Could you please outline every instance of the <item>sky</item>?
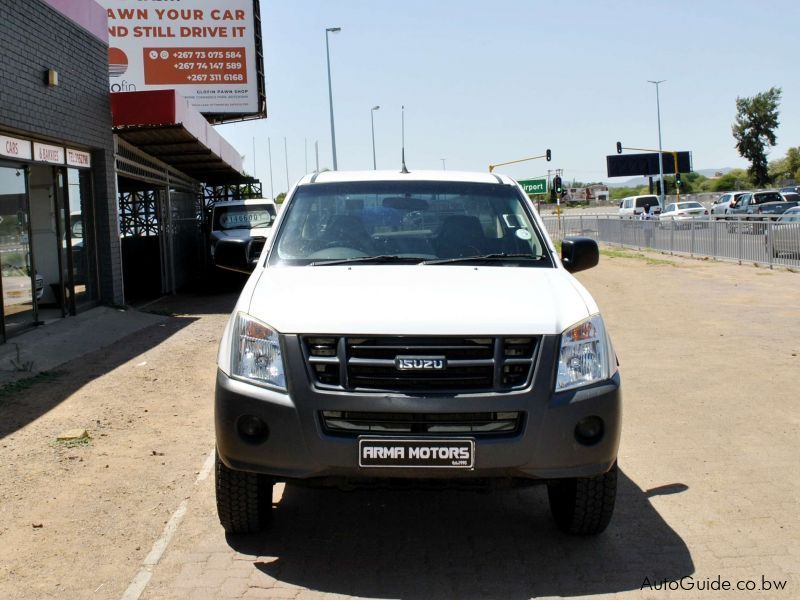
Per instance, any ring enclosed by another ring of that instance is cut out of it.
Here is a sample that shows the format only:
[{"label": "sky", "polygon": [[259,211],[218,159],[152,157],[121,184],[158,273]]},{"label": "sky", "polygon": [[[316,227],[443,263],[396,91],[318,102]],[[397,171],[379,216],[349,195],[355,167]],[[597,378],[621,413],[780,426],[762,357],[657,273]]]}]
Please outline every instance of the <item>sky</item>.
[{"label": "sky", "polygon": [[775,86],[782,88],[777,146],[770,151],[770,159],[782,158],[789,147],[800,145],[800,80],[797,61],[800,2],[775,0],[765,3],[735,0],[609,1],[435,0],[261,0],[268,119],[219,126],[219,130],[245,157],[245,170],[263,180],[265,196],[269,193],[268,138],[271,146],[274,195],[287,190],[286,158],[291,185],[307,171],[315,169],[314,142],[319,141],[320,168],[332,167],[325,41],[325,27],[342,27],[342,32],[329,36],[338,165],[339,170],[372,169],[370,107],[381,106],[374,114],[377,168],[400,169],[401,105],[405,106],[406,161],[409,169],[442,169],[455,170],[486,171],[489,164],[552,152],[552,163],[540,160],[498,169],[517,179],[542,175],[549,169],[563,169],[565,181],[606,181],[605,155],[614,153],[616,140],[629,147],[658,148],[656,87],[647,80],[661,80],[660,97],[663,149],[692,151],[694,170],[749,166],[737,153],[731,133],[737,96],[751,96]]}]

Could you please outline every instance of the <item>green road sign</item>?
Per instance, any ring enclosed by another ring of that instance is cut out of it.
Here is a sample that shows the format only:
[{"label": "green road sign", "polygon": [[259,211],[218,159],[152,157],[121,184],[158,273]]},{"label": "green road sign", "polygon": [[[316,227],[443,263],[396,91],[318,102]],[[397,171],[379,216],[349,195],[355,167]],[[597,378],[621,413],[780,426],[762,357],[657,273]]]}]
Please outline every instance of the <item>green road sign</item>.
[{"label": "green road sign", "polygon": [[519,183],[527,194],[546,194],[548,190],[547,179],[545,178],[536,178],[538,179],[523,180],[517,181]]}]

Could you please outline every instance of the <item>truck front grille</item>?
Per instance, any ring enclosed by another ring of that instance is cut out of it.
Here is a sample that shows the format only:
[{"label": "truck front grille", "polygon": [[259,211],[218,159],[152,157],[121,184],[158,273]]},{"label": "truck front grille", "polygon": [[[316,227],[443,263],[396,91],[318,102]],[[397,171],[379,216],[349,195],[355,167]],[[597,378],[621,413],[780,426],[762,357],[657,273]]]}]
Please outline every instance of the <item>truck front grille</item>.
[{"label": "truck front grille", "polygon": [[439,435],[448,436],[466,434],[473,436],[489,436],[516,435],[521,429],[523,417],[519,412],[446,413],[391,413],[340,411],[320,411],[320,417],[323,428],[327,434],[350,436],[355,436],[367,434],[400,435]]},{"label": "truck front grille", "polygon": [[412,393],[445,393],[495,391],[504,391],[524,387],[529,381],[539,341],[538,337],[382,337],[304,336],[302,340],[303,350],[313,381],[318,387],[361,391],[392,391]]}]

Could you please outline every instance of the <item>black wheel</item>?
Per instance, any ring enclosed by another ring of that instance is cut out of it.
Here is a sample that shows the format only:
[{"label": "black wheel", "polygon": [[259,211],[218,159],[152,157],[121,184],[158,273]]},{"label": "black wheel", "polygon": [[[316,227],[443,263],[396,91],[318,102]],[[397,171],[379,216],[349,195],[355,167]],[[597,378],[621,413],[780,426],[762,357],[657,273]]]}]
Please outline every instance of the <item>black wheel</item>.
[{"label": "black wheel", "polygon": [[618,468],[616,462],[609,471],[599,476],[558,480],[548,483],[548,496],[551,513],[559,529],[566,533],[577,535],[596,535],[602,533],[608,525],[613,514],[616,496]]},{"label": "black wheel", "polygon": [[260,531],[266,527],[271,518],[273,480],[267,476],[246,472],[233,470],[224,465],[217,454],[215,458],[215,476],[217,509],[220,522],[227,533],[252,533]]}]

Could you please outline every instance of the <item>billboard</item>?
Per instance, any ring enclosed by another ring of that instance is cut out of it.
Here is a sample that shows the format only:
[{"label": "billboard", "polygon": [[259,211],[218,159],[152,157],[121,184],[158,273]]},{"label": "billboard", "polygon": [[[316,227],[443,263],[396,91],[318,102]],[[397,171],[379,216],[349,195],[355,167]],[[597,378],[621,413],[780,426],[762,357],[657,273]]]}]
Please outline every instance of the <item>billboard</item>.
[{"label": "billboard", "polygon": [[152,0],[99,0],[108,15],[110,92],[174,89],[186,99],[190,105],[213,121],[266,116],[266,109],[258,0],[184,0],[175,3]]},{"label": "billboard", "polygon": [[[607,171],[608,177],[633,176],[631,177],[659,175],[659,152],[654,153],[607,155]],[[692,170],[691,161],[691,153],[687,151],[678,152],[678,172],[687,173]],[[663,152],[663,173],[672,175],[675,171],[673,154],[668,152]]]}]

